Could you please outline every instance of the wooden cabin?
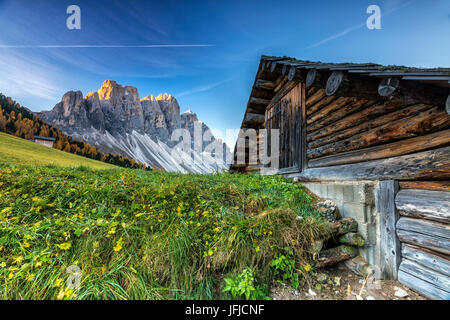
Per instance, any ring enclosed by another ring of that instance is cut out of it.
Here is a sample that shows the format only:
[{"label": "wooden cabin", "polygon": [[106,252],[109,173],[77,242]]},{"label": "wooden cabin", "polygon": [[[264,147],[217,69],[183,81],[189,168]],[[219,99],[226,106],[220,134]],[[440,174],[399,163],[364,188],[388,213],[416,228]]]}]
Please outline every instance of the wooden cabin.
[{"label": "wooden cabin", "polygon": [[35,142],[42,145],[52,148],[54,143],[57,140],[54,138],[38,136],[34,136],[34,142]]},{"label": "wooden cabin", "polygon": [[[241,173],[258,172],[270,166],[275,156],[278,164],[274,173],[302,183],[316,195],[335,201],[342,216],[355,218],[359,225],[359,231],[365,238],[366,244],[360,251],[361,256],[379,271],[379,278],[395,279],[433,299],[450,299],[450,69],[421,69],[364,64],[311,62],[287,58],[262,56],[242,123],[242,129],[234,151],[234,160],[230,168],[230,172]],[[278,129],[279,148],[277,152],[271,150],[270,129]],[[258,131],[256,146],[246,143],[248,128]],[[266,158],[261,157],[265,149],[268,154]],[[258,157],[251,156],[256,151]]]}]

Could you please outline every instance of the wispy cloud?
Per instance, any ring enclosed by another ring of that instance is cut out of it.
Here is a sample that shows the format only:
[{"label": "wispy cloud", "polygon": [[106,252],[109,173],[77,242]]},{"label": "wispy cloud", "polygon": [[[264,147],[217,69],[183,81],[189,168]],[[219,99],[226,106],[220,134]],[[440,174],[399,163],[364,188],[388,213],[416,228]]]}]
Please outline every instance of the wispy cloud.
[{"label": "wispy cloud", "polygon": [[46,48],[44,49],[51,48],[172,48],[195,47],[208,47],[215,46],[212,44],[166,44],[144,45],[90,45],[86,44],[78,45],[4,45],[0,44],[0,48]]},{"label": "wispy cloud", "polygon": [[0,72],[8,77],[6,78],[0,77],[0,91],[17,99],[21,97],[28,96],[38,97],[46,100],[53,101],[60,99],[62,91],[56,84],[57,80],[56,74],[59,72],[52,66],[39,59],[31,59],[29,56],[25,58],[21,55],[12,53],[13,52],[0,52]]},{"label": "wispy cloud", "polygon": [[[307,47],[307,49],[315,48],[335,39],[342,37],[346,35],[351,32],[366,26],[366,22],[364,22],[350,27],[342,31],[332,35],[326,38]],[[418,0],[412,0],[407,2],[403,4],[390,9],[383,13],[382,11],[382,17],[392,14],[400,9],[410,5]]]},{"label": "wispy cloud", "polygon": [[233,79],[227,79],[225,80],[224,80],[212,83],[209,84],[196,87],[189,90],[187,90],[176,95],[176,97],[180,97],[190,95],[196,93],[208,91],[219,86],[223,84],[231,81]]}]

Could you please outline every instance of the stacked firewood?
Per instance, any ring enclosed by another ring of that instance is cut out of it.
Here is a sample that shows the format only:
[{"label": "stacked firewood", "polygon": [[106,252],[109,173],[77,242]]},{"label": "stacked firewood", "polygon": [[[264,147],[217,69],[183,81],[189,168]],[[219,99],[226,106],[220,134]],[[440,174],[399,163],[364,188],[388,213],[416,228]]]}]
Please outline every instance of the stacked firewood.
[{"label": "stacked firewood", "polygon": [[353,218],[347,218],[336,220],[336,218],[339,219],[339,215],[335,213],[336,209],[326,201],[319,204],[319,211],[328,219],[331,226],[331,232],[315,242],[312,246],[312,251],[316,264],[318,268],[329,266],[358,256],[358,248],[364,246],[364,238],[357,232],[358,228],[358,223]]}]

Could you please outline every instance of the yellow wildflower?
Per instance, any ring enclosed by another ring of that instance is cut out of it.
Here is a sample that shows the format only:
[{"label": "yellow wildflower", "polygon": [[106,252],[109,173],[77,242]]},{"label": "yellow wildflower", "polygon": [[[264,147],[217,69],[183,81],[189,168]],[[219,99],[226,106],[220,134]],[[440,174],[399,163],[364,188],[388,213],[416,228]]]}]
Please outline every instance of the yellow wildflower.
[{"label": "yellow wildflower", "polygon": [[311,266],[309,264],[305,266],[304,265],[304,270],[308,272],[311,270]]},{"label": "yellow wildflower", "polygon": [[53,285],[53,287],[60,287],[62,283],[62,279],[59,279],[55,280],[55,281]]},{"label": "yellow wildflower", "polygon": [[122,248],[123,243],[122,236],[116,243],[116,244],[113,249],[114,249],[115,252],[119,252]]},{"label": "yellow wildflower", "polygon": [[22,256],[19,256],[14,258],[14,263],[16,264],[20,264],[22,262],[23,258]]},{"label": "yellow wildflower", "polygon": [[67,250],[71,247],[71,243],[69,242],[64,242],[66,243],[57,244],[57,247],[63,250]]}]

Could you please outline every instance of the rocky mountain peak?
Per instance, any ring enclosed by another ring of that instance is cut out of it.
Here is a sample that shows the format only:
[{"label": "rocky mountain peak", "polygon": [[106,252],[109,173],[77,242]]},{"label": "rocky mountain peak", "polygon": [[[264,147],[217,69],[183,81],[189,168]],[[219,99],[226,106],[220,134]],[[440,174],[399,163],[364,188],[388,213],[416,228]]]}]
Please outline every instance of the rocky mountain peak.
[{"label": "rocky mountain peak", "polygon": [[151,94],[141,99],[141,103],[143,101],[156,101],[155,97]]},{"label": "rocky mountain peak", "polygon": [[155,99],[158,101],[168,101],[177,100],[170,94],[165,93],[163,94],[159,94]]},{"label": "rocky mountain peak", "polygon": [[[65,94],[60,102],[50,111],[44,111],[37,114],[44,120],[61,130],[66,134],[95,146],[103,152],[127,155],[150,166],[168,170],[172,170],[175,159],[168,159],[172,156],[161,149],[160,142],[167,147],[171,147],[176,143],[170,139],[172,134],[176,129],[185,128],[193,135],[194,125],[197,121],[204,130],[209,130],[207,126],[198,120],[197,116],[191,109],[180,115],[180,107],[175,97],[166,93],[154,97],[151,93],[140,100],[137,88],[132,86],[123,86],[112,80],[105,80],[98,92],[89,92],[84,98],[81,91],[70,91]],[[155,150],[165,153],[163,157],[156,155]],[[201,163],[196,170],[207,170]]]}]

